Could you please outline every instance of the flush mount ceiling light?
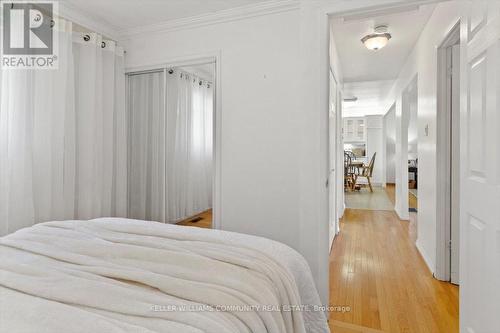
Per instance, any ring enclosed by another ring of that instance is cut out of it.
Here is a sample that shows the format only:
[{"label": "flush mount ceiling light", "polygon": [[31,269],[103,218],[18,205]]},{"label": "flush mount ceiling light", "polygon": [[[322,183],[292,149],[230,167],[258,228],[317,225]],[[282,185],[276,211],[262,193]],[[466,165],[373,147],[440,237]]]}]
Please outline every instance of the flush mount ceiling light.
[{"label": "flush mount ceiling light", "polygon": [[378,50],[386,46],[390,38],[392,37],[390,33],[388,33],[388,27],[384,25],[380,25],[382,26],[378,26],[374,29],[374,33],[367,35],[360,40],[365,45],[367,49],[372,50]]}]

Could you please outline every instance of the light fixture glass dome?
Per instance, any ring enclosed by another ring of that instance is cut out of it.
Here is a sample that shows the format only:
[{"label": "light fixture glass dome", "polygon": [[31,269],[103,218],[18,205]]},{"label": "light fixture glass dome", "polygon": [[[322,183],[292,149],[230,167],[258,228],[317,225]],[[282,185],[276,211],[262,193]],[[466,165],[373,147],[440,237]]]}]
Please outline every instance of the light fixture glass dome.
[{"label": "light fixture glass dome", "polygon": [[392,37],[390,33],[387,32],[387,26],[379,26],[375,28],[375,32],[371,34],[367,35],[361,39],[361,41],[365,46],[367,49],[372,50],[378,50],[386,46],[389,40]]}]

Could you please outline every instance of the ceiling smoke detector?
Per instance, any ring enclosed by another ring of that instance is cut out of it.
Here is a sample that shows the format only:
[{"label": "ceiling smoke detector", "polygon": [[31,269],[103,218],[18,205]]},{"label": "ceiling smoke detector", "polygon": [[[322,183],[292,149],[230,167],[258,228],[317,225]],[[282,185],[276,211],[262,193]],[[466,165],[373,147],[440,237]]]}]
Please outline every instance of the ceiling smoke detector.
[{"label": "ceiling smoke detector", "polygon": [[388,33],[388,27],[385,25],[381,25],[374,28],[374,33],[364,36],[361,41],[367,49],[376,51],[386,46],[389,40],[392,37],[390,33]]}]

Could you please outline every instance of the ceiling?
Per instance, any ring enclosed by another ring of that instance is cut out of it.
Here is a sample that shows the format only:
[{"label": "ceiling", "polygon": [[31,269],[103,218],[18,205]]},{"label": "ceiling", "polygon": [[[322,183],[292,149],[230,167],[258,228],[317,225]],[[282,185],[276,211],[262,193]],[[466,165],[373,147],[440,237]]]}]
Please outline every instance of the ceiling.
[{"label": "ceiling", "polygon": [[[371,17],[355,16],[331,19],[331,27],[339,58],[344,82],[369,81],[395,79],[399,73],[433,11],[435,5],[410,6],[401,12],[394,12],[388,15]],[[374,27],[382,24],[388,25],[392,37],[386,47],[377,51],[368,50],[360,41],[363,36],[373,32]]]},{"label": "ceiling", "polygon": [[157,24],[172,20],[180,19],[219,11],[257,3],[266,1],[268,0],[84,0],[62,0],[63,3],[80,10],[105,24],[109,25],[118,31]]},{"label": "ceiling", "polygon": [[344,102],[343,107],[343,117],[361,117],[367,115],[385,114],[387,110],[383,109],[387,96],[395,82],[395,80],[379,80],[377,81],[351,82],[344,84],[343,93],[344,98],[356,97],[359,99],[354,102]]}]

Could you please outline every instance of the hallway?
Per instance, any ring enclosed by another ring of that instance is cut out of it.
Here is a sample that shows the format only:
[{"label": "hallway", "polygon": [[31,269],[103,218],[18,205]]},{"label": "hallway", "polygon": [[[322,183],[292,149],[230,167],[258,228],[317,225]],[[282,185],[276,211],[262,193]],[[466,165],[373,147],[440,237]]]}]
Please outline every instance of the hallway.
[{"label": "hallway", "polygon": [[415,219],[410,223],[399,220],[393,211],[376,211],[347,209],[341,223],[341,231],[334,243],[330,259],[330,304],[337,306],[349,306],[351,311],[342,313],[336,312],[330,314],[330,328],[336,333],[414,332],[449,333],[458,332],[458,287],[447,283],[435,280],[432,276],[415,245]]}]

